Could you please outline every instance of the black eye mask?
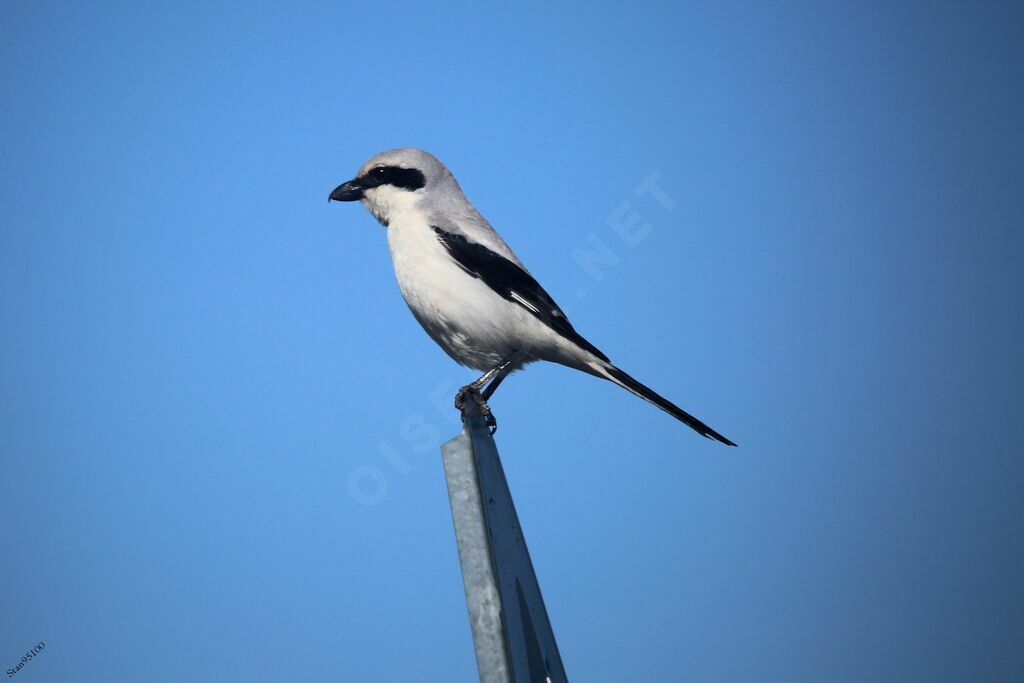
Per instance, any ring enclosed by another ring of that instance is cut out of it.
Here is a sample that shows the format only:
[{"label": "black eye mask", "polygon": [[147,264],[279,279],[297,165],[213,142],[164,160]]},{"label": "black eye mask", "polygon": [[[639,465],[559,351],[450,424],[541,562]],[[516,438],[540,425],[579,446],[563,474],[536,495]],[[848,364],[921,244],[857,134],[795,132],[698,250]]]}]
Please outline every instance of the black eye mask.
[{"label": "black eye mask", "polygon": [[372,169],[358,179],[363,188],[368,189],[384,185],[390,185],[411,191],[420,189],[425,186],[425,175],[420,171],[413,168],[403,168],[395,166],[386,166]]},{"label": "black eye mask", "polygon": [[425,186],[425,175],[420,171],[413,168],[403,168],[395,166],[375,167],[363,175],[339,186],[330,194],[329,200],[348,202],[362,199],[366,190],[385,185],[389,185],[410,191],[418,190]]}]

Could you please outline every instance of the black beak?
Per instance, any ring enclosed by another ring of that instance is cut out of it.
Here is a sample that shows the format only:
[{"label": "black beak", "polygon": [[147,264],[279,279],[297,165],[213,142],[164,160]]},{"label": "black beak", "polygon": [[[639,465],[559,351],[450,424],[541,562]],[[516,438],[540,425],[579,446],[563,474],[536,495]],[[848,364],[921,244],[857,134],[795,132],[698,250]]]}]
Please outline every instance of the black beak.
[{"label": "black beak", "polygon": [[332,200],[342,202],[347,202],[356,201],[362,199],[364,195],[364,187],[357,179],[353,179],[339,186],[333,190],[329,196],[329,201]]}]

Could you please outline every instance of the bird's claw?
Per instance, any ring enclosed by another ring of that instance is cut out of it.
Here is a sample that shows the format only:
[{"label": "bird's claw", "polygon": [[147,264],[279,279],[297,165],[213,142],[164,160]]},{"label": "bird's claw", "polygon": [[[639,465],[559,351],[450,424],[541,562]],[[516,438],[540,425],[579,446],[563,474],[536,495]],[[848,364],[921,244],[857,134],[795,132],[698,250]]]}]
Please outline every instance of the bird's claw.
[{"label": "bird's claw", "polygon": [[487,410],[484,414],[485,421],[485,425],[488,430],[489,435],[492,436],[497,432],[497,422],[486,403],[484,401],[482,408],[483,413],[485,408]]},{"label": "bird's claw", "polygon": [[475,402],[488,430],[489,434],[493,436],[497,429],[497,422],[486,400],[481,394],[479,389],[472,385],[467,385],[460,389],[455,398],[455,407],[461,411],[465,408],[467,397]]},{"label": "bird's claw", "polygon": [[474,394],[479,395],[479,391],[471,385],[467,385],[460,389],[455,396],[454,405],[458,410],[462,411],[464,407],[467,396],[469,396]]}]

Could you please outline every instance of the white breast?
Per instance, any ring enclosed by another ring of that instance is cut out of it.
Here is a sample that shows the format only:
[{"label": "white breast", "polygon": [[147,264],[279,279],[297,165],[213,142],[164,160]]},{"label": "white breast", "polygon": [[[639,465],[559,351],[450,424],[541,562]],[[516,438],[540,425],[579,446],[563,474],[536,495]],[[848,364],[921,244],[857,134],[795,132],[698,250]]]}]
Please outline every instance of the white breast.
[{"label": "white breast", "polygon": [[481,280],[470,275],[455,263],[426,220],[418,213],[411,212],[393,217],[388,228],[388,241],[399,286],[404,298],[415,316],[431,337],[457,362],[481,370],[490,370],[522,346],[522,331],[536,325],[536,320],[523,309],[498,295]]}]

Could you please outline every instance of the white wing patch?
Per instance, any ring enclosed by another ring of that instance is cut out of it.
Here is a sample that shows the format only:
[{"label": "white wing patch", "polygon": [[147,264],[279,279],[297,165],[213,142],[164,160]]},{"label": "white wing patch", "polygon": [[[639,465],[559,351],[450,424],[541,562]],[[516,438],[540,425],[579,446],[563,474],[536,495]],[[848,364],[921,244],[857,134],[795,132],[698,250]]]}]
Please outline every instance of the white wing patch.
[{"label": "white wing patch", "polygon": [[515,301],[535,314],[539,314],[540,312],[538,308],[528,300],[524,298],[515,291],[510,291],[510,297]]}]

